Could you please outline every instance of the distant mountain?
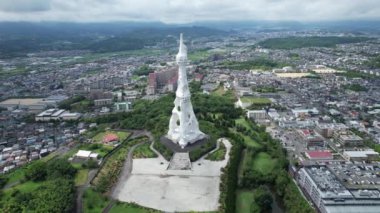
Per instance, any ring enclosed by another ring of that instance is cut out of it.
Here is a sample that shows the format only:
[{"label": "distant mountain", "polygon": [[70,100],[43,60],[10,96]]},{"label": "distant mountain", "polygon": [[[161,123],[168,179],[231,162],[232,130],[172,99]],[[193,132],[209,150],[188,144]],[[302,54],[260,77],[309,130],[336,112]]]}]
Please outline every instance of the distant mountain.
[{"label": "distant mountain", "polygon": [[229,33],[222,30],[205,27],[190,26],[168,25],[162,23],[134,22],[91,23],[68,23],[46,22],[37,23],[21,22],[0,22],[0,58],[5,58],[21,56],[25,56],[27,53],[50,50],[90,50],[98,52],[107,52],[140,49],[148,45],[154,45],[158,42],[168,39],[172,40],[178,37],[181,32],[185,33],[187,38],[193,38],[211,36],[225,35]]},{"label": "distant mountain", "polygon": [[306,30],[315,29],[332,31],[339,32],[355,32],[359,31],[376,32],[380,32],[380,21],[373,20],[373,21],[368,20],[366,21],[335,21],[313,22],[282,21],[226,21],[204,22],[191,23],[198,26],[210,27],[227,31],[232,30],[243,30],[266,31],[294,30]]}]

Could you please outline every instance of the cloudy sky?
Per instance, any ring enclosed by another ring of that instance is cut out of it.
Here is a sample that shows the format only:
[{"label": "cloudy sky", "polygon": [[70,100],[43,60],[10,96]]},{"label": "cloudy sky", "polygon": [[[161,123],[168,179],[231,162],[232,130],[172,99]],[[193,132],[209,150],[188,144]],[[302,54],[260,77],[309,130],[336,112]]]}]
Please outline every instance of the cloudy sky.
[{"label": "cloudy sky", "polygon": [[197,21],[224,20],[283,20],[306,21],[345,20],[380,20],[380,0],[0,0],[0,21],[64,21],[87,22],[112,21],[161,21],[167,23],[185,23]]}]

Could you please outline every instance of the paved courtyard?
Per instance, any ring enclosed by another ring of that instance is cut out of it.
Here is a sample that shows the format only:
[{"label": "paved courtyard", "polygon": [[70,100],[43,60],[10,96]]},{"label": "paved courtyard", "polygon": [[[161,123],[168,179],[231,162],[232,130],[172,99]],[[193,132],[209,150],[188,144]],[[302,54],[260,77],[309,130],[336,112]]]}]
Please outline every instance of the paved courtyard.
[{"label": "paved courtyard", "polygon": [[172,212],[205,211],[212,211],[218,209],[219,189],[220,178],[221,172],[221,168],[225,167],[228,161],[229,152],[231,147],[229,141],[221,139],[226,146],[227,150],[225,161],[214,162],[202,159],[192,163],[192,170],[167,170],[169,163],[162,157],[146,159],[134,159],[132,172],[127,180],[118,185],[117,193],[114,195],[116,199],[126,202],[134,202],[140,205],[164,211]]}]

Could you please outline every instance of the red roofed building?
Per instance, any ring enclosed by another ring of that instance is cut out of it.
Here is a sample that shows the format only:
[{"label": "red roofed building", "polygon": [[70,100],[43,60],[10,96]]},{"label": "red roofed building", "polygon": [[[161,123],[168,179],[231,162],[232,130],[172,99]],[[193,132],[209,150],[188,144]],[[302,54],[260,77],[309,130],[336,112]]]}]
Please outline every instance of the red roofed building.
[{"label": "red roofed building", "polygon": [[156,73],[149,73],[148,79],[147,94],[155,94],[156,92],[157,86],[156,77]]},{"label": "red roofed building", "polygon": [[174,92],[177,87],[178,75],[173,76],[171,79],[169,79],[167,83],[167,87],[168,91],[173,92]]},{"label": "red roofed building", "polygon": [[171,67],[166,69],[157,71],[154,72],[149,74],[148,79],[148,84],[146,90],[147,94],[152,95],[157,93],[158,92],[162,92],[166,90],[172,91],[176,91],[175,90],[177,86],[178,72],[176,68],[177,67]]},{"label": "red roofed building", "polygon": [[333,160],[333,156],[331,152],[326,150],[327,151],[306,151],[305,153],[306,157],[310,159],[311,160]]},{"label": "red roofed building", "polygon": [[195,73],[195,79],[194,77],[195,81],[199,82],[202,81],[202,80],[204,76],[203,75],[199,73]]},{"label": "red roofed building", "polygon": [[119,137],[115,134],[108,134],[106,135],[105,135],[103,139],[103,143],[112,143],[117,142],[119,141]]}]

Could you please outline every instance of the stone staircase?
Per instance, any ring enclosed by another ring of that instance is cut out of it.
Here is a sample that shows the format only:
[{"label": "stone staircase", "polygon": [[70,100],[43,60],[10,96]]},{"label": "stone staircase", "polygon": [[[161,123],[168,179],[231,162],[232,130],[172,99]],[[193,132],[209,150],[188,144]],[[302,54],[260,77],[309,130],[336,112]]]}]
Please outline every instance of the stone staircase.
[{"label": "stone staircase", "polygon": [[191,162],[189,157],[189,153],[187,152],[176,152],[171,159],[170,164],[169,162],[168,170],[191,170]]}]

